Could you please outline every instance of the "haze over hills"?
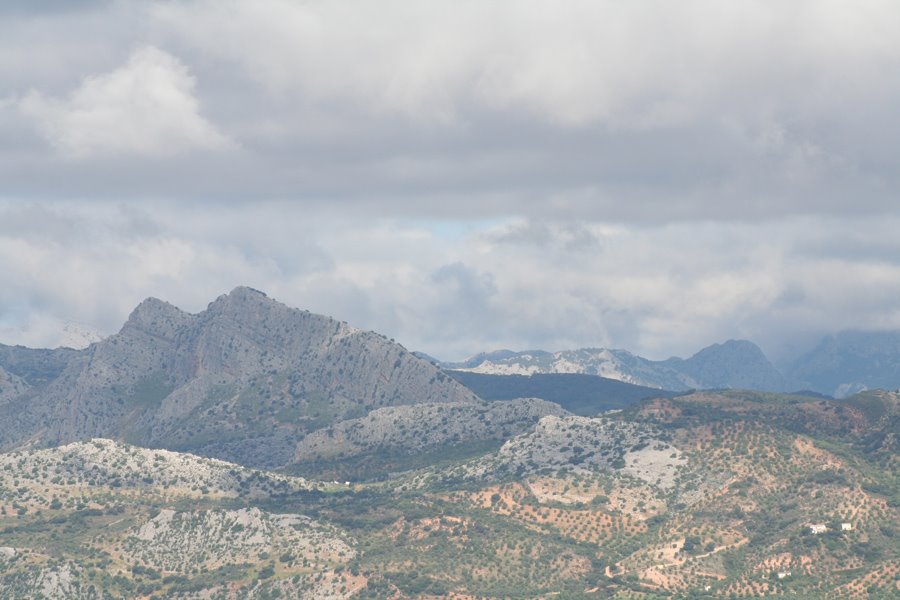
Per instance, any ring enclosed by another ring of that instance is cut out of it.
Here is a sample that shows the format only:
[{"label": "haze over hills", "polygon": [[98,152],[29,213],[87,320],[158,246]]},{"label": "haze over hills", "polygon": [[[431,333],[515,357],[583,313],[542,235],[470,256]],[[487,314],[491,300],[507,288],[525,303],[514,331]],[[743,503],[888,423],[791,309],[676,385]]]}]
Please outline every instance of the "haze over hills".
[{"label": "haze over hills", "polygon": [[521,351],[503,350],[480,353],[460,362],[442,362],[421,353],[417,354],[449,370],[490,375],[580,374],[595,375],[641,386],[676,391],[725,388],[783,392],[807,390],[835,397],[844,397],[866,389],[900,389],[900,332],[892,331],[861,332],[849,331],[823,337],[819,344],[801,356],[783,362],[777,367],[770,362],[759,347],[747,340],[731,340],[706,347],[687,359],[675,357],[658,361],[650,360],[621,349],[591,348],[553,352],[538,350]]},{"label": "haze over hills", "polygon": [[449,375],[486,400],[510,400],[526,397],[541,398],[557,404],[576,415],[591,416],[607,411],[626,408],[645,398],[675,395],[676,392],[641,386],[595,375],[564,373],[536,374],[528,376],[520,375],[494,375],[469,371],[449,370]]},{"label": "haze over hills", "polygon": [[878,331],[872,332],[848,331],[826,337],[809,352],[785,365],[785,371],[792,378],[802,383],[804,387],[837,397],[843,397],[865,389],[879,388],[890,389],[900,388],[900,331]]}]

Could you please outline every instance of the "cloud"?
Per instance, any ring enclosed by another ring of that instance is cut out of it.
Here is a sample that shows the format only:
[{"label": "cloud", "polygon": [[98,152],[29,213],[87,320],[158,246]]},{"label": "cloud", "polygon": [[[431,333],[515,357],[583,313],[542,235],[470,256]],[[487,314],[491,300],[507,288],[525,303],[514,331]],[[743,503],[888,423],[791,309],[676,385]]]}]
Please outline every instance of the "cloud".
[{"label": "cloud", "polygon": [[181,154],[192,149],[220,150],[230,146],[229,140],[199,114],[199,102],[194,95],[195,81],[185,66],[173,56],[149,45],[133,53],[125,65],[109,73],[89,77],[66,99],[47,98],[38,91],[32,91],[21,100],[20,107],[23,114],[34,120],[43,136],[58,150],[66,156],[82,159],[97,157],[114,157],[121,154],[149,157],[163,157]]},{"label": "cloud", "polygon": [[[565,213],[578,218],[640,224],[699,219],[758,220],[808,214],[891,213],[899,177],[892,160],[899,130],[900,80],[891,76],[900,66],[900,15],[892,2],[866,0],[849,10],[843,3],[806,0],[782,5],[759,3],[573,1],[564,12],[551,2],[369,2],[199,1],[94,4],[91,11],[18,11],[0,25],[0,57],[11,57],[27,46],[29,62],[0,59],[0,80],[27,112],[0,107],[0,173],[8,193],[32,198],[187,198],[212,204],[282,200],[319,208],[333,204],[379,217],[486,219],[514,216],[541,221]],[[161,74],[157,89],[172,91],[151,110],[122,91],[134,66],[117,62],[134,47],[158,49],[146,62]],[[33,140],[34,124],[66,156],[92,157],[89,161],[60,161]],[[179,159],[127,165],[121,156],[164,157],[172,153]],[[241,152],[215,152],[230,144]],[[65,188],[48,183],[64,178]]]},{"label": "cloud", "polygon": [[[267,0],[252,3],[208,1],[156,4],[151,14],[200,51],[235,63],[266,89],[307,99],[342,99],[377,112],[388,110],[402,112],[417,120],[456,116],[475,107],[499,111],[521,111],[527,115],[573,126],[593,122],[612,128],[657,128],[695,119],[716,118],[727,102],[733,112],[752,117],[796,105],[816,110],[836,100],[816,97],[817,87],[836,76],[855,80],[896,64],[900,51],[893,42],[900,29],[897,19],[882,17],[892,12],[890,2],[871,0],[852,10],[836,2],[798,2],[776,8],[763,4],[726,5],[695,0],[681,3],[655,2],[624,5],[613,1],[575,0],[562,12],[554,2],[501,2],[441,1],[426,5],[390,0],[380,3]],[[250,42],[240,45],[223,42],[233,38]]]},{"label": "cloud", "polygon": [[[420,220],[378,219],[336,211],[311,213],[304,206],[265,202],[252,207],[224,206],[215,211],[163,201],[150,208],[92,203],[49,203],[28,207],[0,203],[0,253],[0,332],[3,343],[52,344],[59,339],[60,324],[70,321],[89,324],[107,334],[117,330],[135,305],[146,296],[162,297],[193,313],[236,285],[251,285],[284,302],[385,333],[409,347],[451,360],[494,347],[562,349],[586,346],[622,347],[656,358],[690,354],[705,345],[731,338],[751,338],[776,358],[801,351],[821,334],[848,328],[900,328],[896,299],[900,291],[900,265],[889,254],[900,217],[858,217],[854,219],[795,218],[764,224],[680,223],[637,228],[590,222],[547,221],[542,228],[516,218],[469,228],[447,237],[444,225]],[[573,248],[567,242],[572,227],[602,242]]]},{"label": "cloud", "polygon": [[785,3],[571,1],[564,11],[551,1],[386,1],[193,0],[182,2],[94,2],[78,11],[55,1],[5,10],[0,28],[0,282],[1,341],[53,344],[53,325],[71,319],[113,332],[139,300],[154,294],[194,312],[237,284],[253,285],[286,302],[378,330],[439,357],[456,358],[488,348],[619,346],[661,358],[735,336],[755,339],[774,355],[836,328],[900,328],[895,299],[900,290],[896,150],[900,129],[900,10],[889,0],[802,0]]}]

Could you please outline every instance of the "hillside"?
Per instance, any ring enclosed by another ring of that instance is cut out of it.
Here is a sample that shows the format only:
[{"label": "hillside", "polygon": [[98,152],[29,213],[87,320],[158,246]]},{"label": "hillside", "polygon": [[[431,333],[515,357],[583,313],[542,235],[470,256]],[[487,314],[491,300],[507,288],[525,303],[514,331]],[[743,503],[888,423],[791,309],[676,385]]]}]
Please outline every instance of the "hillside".
[{"label": "hillside", "polygon": [[[528,400],[538,422],[526,426],[515,421],[507,441],[463,455],[428,453],[418,440],[417,415],[435,413],[447,417],[447,436],[467,432],[451,421],[475,411],[502,428],[510,402],[491,405],[445,404],[380,408],[360,421],[335,424],[305,451],[331,451],[325,438],[339,439],[341,452],[368,454],[401,449],[416,457],[407,471],[381,481],[354,484],[317,482],[173,452],[142,449],[105,440],[0,455],[0,588],[3,597],[93,598],[104,597],[203,598],[424,598],[447,597],[516,598],[555,597],[620,599],[782,597],[880,600],[900,595],[900,462],[897,450],[900,395],[874,391],[841,401],[748,392],[706,392],[643,401],[628,410],[598,417],[546,414],[548,404]],[[388,426],[397,416],[410,432]]]},{"label": "hillside", "polygon": [[[495,572],[507,574],[490,581],[469,579],[468,590],[492,588],[496,596],[527,582],[533,595],[568,589],[574,597],[654,598],[667,597],[752,597],[782,595],[803,598],[892,598],[900,594],[900,551],[895,543],[900,507],[900,463],[891,441],[898,435],[898,395],[884,393],[837,402],[800,397],[728,392],[655,399],[612,417],[545,417],[533,432],[516,437],[485,456],[453,466],[422,471],[396,484],[405,490],[442,490],[444,522],[437,539],[464,545],[458,521],[471,530],[479,520],[519,529],[498,543]],[[568,588],[551,573],[539,572],[523,551],[535,543],[564,540],[556,567],[581,586]],[[435,569],[439,560],[431,554],[431,545],[410,538],[421,554],[404,553],[420,570]],[[537,541],[525,541],[524,531],[538,531]],[[463,566],[445,577],[465,579]],[[824,525],[822,534],[812,533],[812,525]]]},{"label": "hillside", "polygon": [[286,514],[261,510],[246,502],[293,494],[329,493],[329,486],[243,468],[237,465],[172,452],[141,449],[104,440],[93,440],[52,449],[0,455],[0,593],[3,597],[88,598],[140,597],[155,593],[174,598],[198,598],[200,593],[224,594],[238,586],[245,590],[243,597],[267,598],[274,592],[343,598],[364,582],[343,572],[343,566],[354,557],[354,539],[341,529],[295,513]]},{"label": "hillside", "polygon": [[344,479],[373,478],[417,466],[427,465],[430,461],[445,461],[449,457],[459,458],[482,452],[489,447],[495,447],[507,439],[530,430],[542,417],[549,415],[561,416],[569,414],[557,404],[537,399],[521,398],[505,402],[421,404],[376,409],[364,417],[343,421],[311,433],[298,443],[290,470],[297,473]]},{"label": "hillside", "polygon": [[279,466],[291,460],[296,442],[307,433],[344,419],[360,417],[376,408],[430,402],[474,402],[477,397],[431,364],[412,355],[399,345],[375,333],[358,330],[338,320],[287,307],[254,290],[240,287],[192,315],[158,299],[141,302],[118,333],[83,350],[46,351],[0,347],[0,413],[0,447],[11,448],[24,444],[53,445],[94,437],[109,437],[144,446],[182,450],[258,466]]}]

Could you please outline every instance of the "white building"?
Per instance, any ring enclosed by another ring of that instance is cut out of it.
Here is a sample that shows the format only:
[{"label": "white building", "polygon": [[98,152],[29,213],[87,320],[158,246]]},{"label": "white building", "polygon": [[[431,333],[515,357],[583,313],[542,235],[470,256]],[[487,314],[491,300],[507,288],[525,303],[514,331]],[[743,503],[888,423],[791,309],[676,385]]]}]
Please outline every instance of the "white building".
[{"label": "white building", "polygon": [[853,529],[853,524],[848,522],[844,522],[842,523],[841,524],[841,531],[852,531]]},{"label": "white building", "polygon": [[816,535],[827,532],[827,528],[825,524],[812,524],[809,526],[812,534]]}]

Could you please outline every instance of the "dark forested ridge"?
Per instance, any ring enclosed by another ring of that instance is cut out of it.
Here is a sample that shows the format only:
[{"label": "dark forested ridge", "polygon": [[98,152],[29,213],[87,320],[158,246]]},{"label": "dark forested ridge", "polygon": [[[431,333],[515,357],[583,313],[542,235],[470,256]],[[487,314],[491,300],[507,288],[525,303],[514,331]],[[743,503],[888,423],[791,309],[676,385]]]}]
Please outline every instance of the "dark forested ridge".
[{"label": "dark forested ridge", "polygon": [[510,400],[515,398],[534,397],[554,402],[574,414],[589,416],[610,410],[626,408],[645,398],[673,396],[675,392],[631,384],[594,375],[573,374],[495,375],[449,370],[448,374],[485,400]]}]

